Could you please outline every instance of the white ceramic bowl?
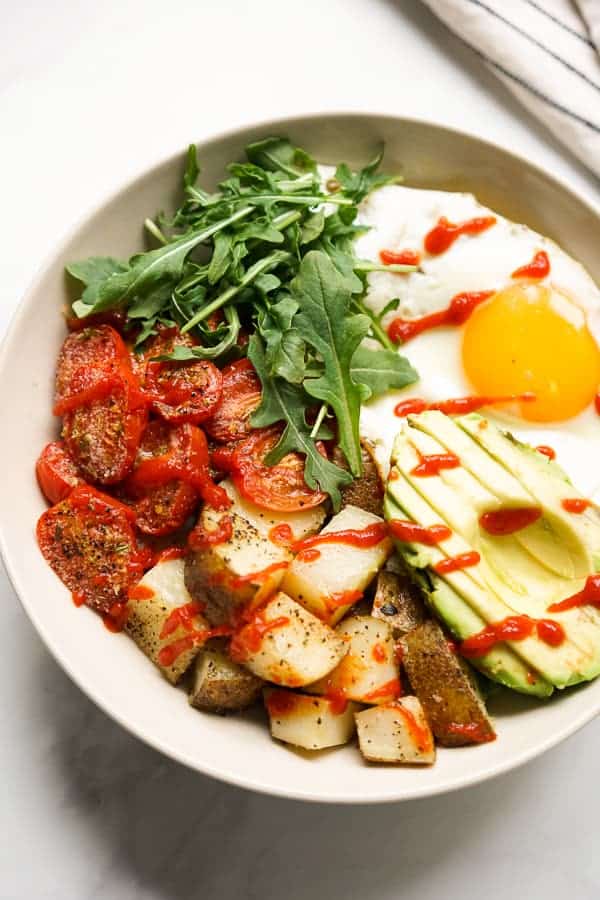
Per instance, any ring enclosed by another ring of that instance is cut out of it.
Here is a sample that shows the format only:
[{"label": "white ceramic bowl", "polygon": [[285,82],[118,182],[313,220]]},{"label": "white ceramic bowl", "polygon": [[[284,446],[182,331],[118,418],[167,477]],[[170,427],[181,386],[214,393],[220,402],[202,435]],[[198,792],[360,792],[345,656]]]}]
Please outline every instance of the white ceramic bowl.
[{"label": "white ceramic bowl", "polygon": [[[600,710],[600,680],[543,703],[505,694],[491,709],[497,716],[498,740],[480,747],[439,751],[437,763],[431,769],[376,767],[364,764],[354,746],[314,756],[292,751],[271,741],[260,713],[222,718],[190,709],[184,692],[168,685],[127,636],[110,634],[91,611],[77,608],[38,550],[34,534],[36,520],[46,506],[35,481],[34,464],[41,447],[58,432],[50,410],[55,357],[65,332],[61,311],[65,301],[64,262],[97,253],[126,257],[141,247],[143,218],[174,203],[180,182],[183,155],[178,153],[121,190],[76,229],[39,276],[20,307],[3,346],[0,362],[0,420],[4,432],[0,450],[0,544],[9,575],[26,611],[51,652],[78,685],[110,716],[163,753],[206,774],[258,791],[307,800],[335,802],[382,802],[429,795],[469,785],[513,768],[551,747],[590,720]],[[565,186],[527,162],[498,147],[436,125],[392,117],[341,114],[310,116],[261,124],[216,137],[199,145],[205,183],[217,182],[224,164],[240,155],[248,142],[273,133],[284,133],[323,162],[364,163],[383,140],[386,146],[385,169],[403,171],[407,185],[474,191],[483,203],[554,238],[600,281],[600,214]]]}]

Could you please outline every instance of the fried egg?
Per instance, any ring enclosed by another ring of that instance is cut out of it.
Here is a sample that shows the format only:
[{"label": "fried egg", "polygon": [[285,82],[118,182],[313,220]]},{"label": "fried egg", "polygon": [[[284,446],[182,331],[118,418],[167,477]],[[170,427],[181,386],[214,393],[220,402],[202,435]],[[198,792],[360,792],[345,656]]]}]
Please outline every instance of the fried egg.
[{"label": "fried egg", "polygon": [[[414,396],[432,402],[473,395],[491,397],[534,394],[535,401],[488,406],[484,413],[529,444],[550,446],[576,486],[590,497],[600,489],[600,418],[594,404],[600,382],[600,291],[583,267],[549,239],[484,207],[470,194],[387,186],[371,194],[361,205],[358,221],[370,229],[356,240],[357,257],[381,264],[382,258],[412,250],[419,258],[419,270],[408,274],[379,271],[370,273],[365,303],[379,315],[395,297],[398,308],[385,313],[381,321],[387,329],[395,317],[411,321],[446,310],[456,295],[487,292],[463,324],[432,327],[403,342],[401,349],[420,375],[418,383],[363,407],[361,432],[377,444],[379,460],[386,466],[399,421],[392,410],[399,401]],[[439,253],[440,242],[427,238],[442,220],[442,238],[450,232],[450,245]],[[477,227],[453,228],[476,220]]]}]

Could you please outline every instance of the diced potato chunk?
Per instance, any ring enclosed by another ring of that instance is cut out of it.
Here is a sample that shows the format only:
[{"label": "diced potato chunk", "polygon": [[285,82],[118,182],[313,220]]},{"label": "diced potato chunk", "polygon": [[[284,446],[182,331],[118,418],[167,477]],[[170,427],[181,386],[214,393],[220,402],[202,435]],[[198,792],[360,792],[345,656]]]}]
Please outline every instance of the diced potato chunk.
[{"label": "diced potato chunk", "polygon": [[269,715],[271,732],[273,737],[290,744],[309,750],[318,750],[345,744],[352,738],[355,728],[354,715],[359,707],[351,702],[341,705],[324,698],[304,695],[282,690],[267,688],[264,692],[265,704]]},{"label": "diced potato chunk", "polygon": [[394,702],[371,708],[355,714],[360,750],[365,759],[376,762],[414,764],[432,764],[435,760],[435,747],[432,733],[418,699],[413,696],[406,696]]},{"label": "diced potato chunk", "polygon": [[224,517],[229,517],[233,532],[228,540],[190,552],[186,561],[185,578],[187,588],[192,596],[206,604],[206,616],[211,623],[217,625],[230,621],[232,613],[236,608],[252,603],[260,604],[262,600],[276,591],[292,557],[289,550],[272,542],[267,535],[261,534],[246,518],[239,514],[235,505],[224,513],[205,506],[199,520],[201,527],[208,531],[216,530]]},{"label": "diced potato chunk", "polygon": [[381,619],[391,626],[395,637],[401,637],[428,618],[424,602],[417,587],[412,583],[408,577],[384,570],[379,573],[377,580],[377,585],[372,612],[373,617]]},{"label": "diced potato chunk", "polygon": [[[190,605],[192,600],[184,584],[184,561],[179,559],[160,562],[147,572],[133,591],[127,605],[126,632],[171,683],[176,683],[192,663],[203,643],[199,636],[209,628],[206,619]],[[182,607],[186,608],[183,616],[178,615]],[[146,590],[152,592],[144,596]]]},{"label": "diced potato chunk", "polygon": [[243,709],[253,704],[259,698],[264,681],[233,661],[227,655],[225,643],[214,640],[197,655],[194,665],[189,696],[189,701],[192,706],[199,709],[220,712]]},{"label": "diced potato chunk", "polygon": [[296,512],[280,512],[263,509],[241,495],[230,479],[226,479],[219,483],[227,492],[233,502],[233,507],[238,515],[247,520],[261,535],[268,537],[270,532],[278,526],[283,524],[290,527],[294,540],[299,540],[311,534],[318,532],[322,525],[326,515],[325,506],[321,505]]},{"label": "diced potato chunk", "polygon": [[337,667],[325,678],[310,686],[309,691],[319,694],[330,694],[341,695],[356,701],[375,704],[388,702],[398,696],[401,690],[398,666],[395,659],[395,647],[391,629],[387,624],[369,616],[353,616],[346,619],[336,627],[336,633],[346,644],[348,651]]},{"label": "diced potato chunk", "polygon": [[[391,550],[390,540],[386,537],[375,545],[367,548],[341,542],[320,544],[314,548],[319,554],[316,559],[302,559],[302,554],[294,559],[283,579],[282,588],[288,594],[325,621],[335,624],[361,596],[363,592],[383,565]],[[322,530],[321,534],[329,534],[350,529],[362,530],[372,524],[383,522],[381,518],[357,507],[349,505],[342,509]]]},{"label": "diced potato chunk", "polygon": [[451,648],[443,632],[437,623],[431,619],[409,632],[402,641],[404,666],[414,692],[420,700],[437,741],[444,746],[458,746],[489,741],[495,739],[495,733],[473,675],[466,665]]},{"label": "diced potato chunk", "polygon": [[297,687],[311,683],[332,671],[346,653],[347,645],[332,629],[286,595],[280,592],[257,611],[252,620],[235,634],[230,647],[230,652],[233,659],[244,664],[249,670],[261,678],[279,685]]}]

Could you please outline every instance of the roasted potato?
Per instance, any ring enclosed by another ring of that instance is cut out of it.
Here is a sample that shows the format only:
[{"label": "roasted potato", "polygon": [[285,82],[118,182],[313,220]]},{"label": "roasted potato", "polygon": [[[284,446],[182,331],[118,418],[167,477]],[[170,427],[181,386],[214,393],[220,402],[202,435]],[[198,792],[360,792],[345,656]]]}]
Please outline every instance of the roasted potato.
[{"label": "roasted potato", "polygon": [[436,622],[430,619],[406,634],[402,641],[403,663],[412,688],[422,705],[437,741],[444,746],[458,746],[489,741],[495,739],[495,733],[473,675],[451,647],[442,630]]},{"label": "roasted potato", "polygon": [[355,715],[360,751],[365,759],[375,762],[414,764],[432,764],[435,760],[435,747],[432,733],[419,700],[413,696],[406,696],[396,701],[358,712]]},{"label": "roasted potato", "polygon": [[[293,540],[302,538],[319,529],[325,515],[323,506],[285,515],[263,510],[241,496],[229,480],[220,483],[232,500],[232,506],[223,513],[205,505],[200,515],[199,526],[207,532],[214,531],[225,521],[230,520],[232,532],[228,540],[191,551],[186,561],[185,578],[188,589],[193,598],[205,602],[207,619],[213,624],[219,625],[229,621],[234,610],[251,602],[258,604],[277,590],[292,555],[286,544],[273,539],[273,529],[285,522],[290,527]],[[254,572],[258,575],[255,581],[251,577]]]},{"label": "roasted potato", "polygon": [[318,750],[348,743],[355,731],[354,715],[359,707],[353,703],[340,704],[325,698],[309,696],[279,689],[265,688],[264,693],[265,705],[269,715],[271,733],[273,737],[290,744],[309,750]]},{"label": "roasted potato", "polygon": [[246,708],[254,703],[260,695],[264,682],[245,668],[232,661],[227,652],[226,643],[219,640],[213,640],[203,648],[196,658],[193,666],[189,697],[190,705],[198,709],[219,712],[239,710]]},{"label": "roasted potato", "polygon": [[346,643],[347,653],[339,664],[331,673],[308,688],[311,693],[341,695],[355,701],[377,704],[389,701],[397,697],[401,690],[398,666],[395,659],[395,648],[391,630],[387,624],[369,616],[352,616],[339,623],[335,633]]},{"label": "roasted potato", "polygon": [[[341,489],[342,501],[343,506],[351,505],[365,510],[375,515],[382,516],[383,512],[384,485],[375,459],[370,449],[369,443],[363,440],[361,444],[361,455],[363,466],[363,472],[361,476]],[[333,453],[333,461],[342,468],[347,468],[345,457],[340,449],[336,447]]]},{"label": "roasted potato", "polygon": [[380,619],[391,626],[395,638],[399,638],[426,620],[428,617],[425,605],[418,588],[409,578],[390,571],[384,570],[379,573],[373,603],[372,616]]},{"label": "roasted potato", "polygon": [[280,592],[254,613],[254,617],[244,626],[235,633],[230,646],[231,657],[261,678],[279,685],[297,687],[312,683],[332,671],[346,653],[347,647],[346,642],[324,623],[286,595]]},{"label": "roasted potato", "polygon": [[[147,572],[132,592],[126,608],[125,631],[171,683],[177,683],[195,658],[203,644],[202,634],[210,627],[202,614],[191,605],[192,599],[185,588],[184,579],[184,560],[178,559],[160,562]],[[183,616],[177,614],[183,607],[186,611]],[[144,589],[148,590],[148,596],[144,596]],[[140,599],[134,599],[137,593]]]},{"label": "roasted potato", "polygon": [[[364,547],[346,543],[322,543],[315,548],[319,555],[314,559],[302,559],[302,554],[294,559],[284,576],[281,589],[324,620],[334,625],[361,597],[362,593],[382,566],[391,551],[391,543],[386,536],[374,546]],[[354,506],[346,506],[329,521],[319,534],[329,534],[350,529],[362,530],[369,526],[384,521],[373,514]]]}]

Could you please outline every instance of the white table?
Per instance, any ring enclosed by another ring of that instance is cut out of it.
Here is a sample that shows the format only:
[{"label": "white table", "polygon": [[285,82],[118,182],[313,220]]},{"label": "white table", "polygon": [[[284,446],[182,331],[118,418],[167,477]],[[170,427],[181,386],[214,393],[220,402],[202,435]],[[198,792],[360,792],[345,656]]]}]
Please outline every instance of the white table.
[{"label": "white table", "polygon": [[[349,896],[374,900],[427,900],[438,897],[597,900],[600,889],[597,823],[600,722],[518,772],[460,794],[381,808],[334,808],[273,800],[228,787],[186,770],[145,747],[98,711],[55,665],[26,620],[5,577],[1,582],[0,897],[4,900],[128,900],[132,898],[232,900],[340,900]],[[146,0],[52,0],[5,0],[0,5],[0,195],[2,228],[0,327],[2,331],[36,268],[73,222],[129,176],[191,141],[238,123],[290,113],[342,108],[429,116],[500,141],[534,159],[600,202],[600,186],[518,107],[502,87],[414,0]]]}]

